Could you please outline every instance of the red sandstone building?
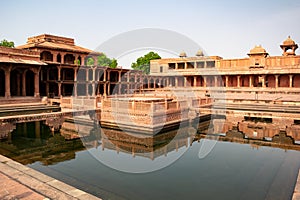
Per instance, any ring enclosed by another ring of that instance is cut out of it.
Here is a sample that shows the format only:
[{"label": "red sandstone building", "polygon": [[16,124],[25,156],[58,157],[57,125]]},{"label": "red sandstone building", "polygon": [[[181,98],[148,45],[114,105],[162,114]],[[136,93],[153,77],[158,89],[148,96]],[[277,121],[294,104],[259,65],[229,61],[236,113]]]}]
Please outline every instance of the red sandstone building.
[{"label": "red sandstone building", "polygon": [[165,85],[169,86],[182,87],[190,86],[195,87],[215,87],[238,88],[243,89],[257,87],[278,89],[277,90],[289,88],[300,88],[300,57],[294,53],[298,46],[289,36],[280,46],[283,51],[282,56],[269,56],[266,50],[259,45],[250,50],[248,54],[249,58],[235,59],[224,59],[217,56],[205,57],[201,51],[197,52],[196,57],[186,57],[185,53],[181,53],[180,58],[176,58],[153,60],[151,62],[151,75],[157,75],[164,76],[166,79]]},{"label": "red sandstone building", "polygon": [[[170,87],[183,87],[190,86],[199,90],[206,90],[206,88],[218,88],[223,87],[227,89],[243,90],[247,90],[251,91],[255,88],[269,92],[284,91],[297,92],[300,87],[300,57],[294,53],[298,46],[289,36],[280,46],[283,51],[282,56],[270,56],[264,48],[257,46],[250,50],[248,54],[249,58],[237,59],[226,59],[216,56],[206,57],[200,50],[195,57],[188,57],[183,53],[179,58],[161,59],[151,61],[150,71],[151,75],[145,75],[140,71],[119,68],[113,69],[106,66],[97,66],[97,58],[101,53],[92,51],[88,49],[75,45],[74,39],[44,34],[37,36],[28,38],[27,43],[16,48],[10,48],[0,47],[0,99],[13,99],[16,97],[33,97],[38,98],[42,96],[58,97],[67,96],[89,96],[131,93],[140,89]],[[94,59],[94,66],[87,66],[87,59]]]},{"label": "red sandstone building", "polygon": [[[74,39],[45,34],[37,36],[28,38],[27,43],[23,45],[13,48],[0,47],[0,98],[4,99],[8,99],[24,97],[33,97],[48,96],[52,97],[71,96],[89,96],[102,95],[121,94],[128,93],[141,88],[148,88],[153,87],[152,79],[145,75],[140,71],[119,68],[113,69],[106,66],[98,66],[96,57],[102,54],[97,52],[75,45]],[[95,65],[91,66],[87,66],[87,59],[93,59]]]}]

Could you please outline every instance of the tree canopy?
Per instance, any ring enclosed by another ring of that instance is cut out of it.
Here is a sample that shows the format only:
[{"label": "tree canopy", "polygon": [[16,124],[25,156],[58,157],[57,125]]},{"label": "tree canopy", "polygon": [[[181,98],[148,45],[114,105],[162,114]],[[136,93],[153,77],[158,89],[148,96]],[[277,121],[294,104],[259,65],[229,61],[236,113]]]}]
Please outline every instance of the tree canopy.
[{"label": "tree canopy", "polygon": [[131,66],[133,69],[137,70],[141,70],[144,72],[142,73],[149,74],[150,72],[150,60],[156,59],[160,59],[161,57],[156,53],[152,51],[150,51],[150,52],[141,57],[140,57],[135,61],[137,62],[132,63]]},{"label": "tree canopy", "polygon": [[14,48],[14,42],[12,41],[8,41],[5,39],[4,39],[0,42],[0,46],[1,46],[7,47]]},{"label": "tree canopy", "polygon": [[[102,66],[108,66],[112,68],[116,68],[118,65],[117,60],[115,58],[111,59],[107,57],[104,53],[100,53],[102,54],[97,57],[97,65]],[[93,66],[95,63],[94,59],[90,57],[90,58],[87,59],[87,65],[89,66]]]}]

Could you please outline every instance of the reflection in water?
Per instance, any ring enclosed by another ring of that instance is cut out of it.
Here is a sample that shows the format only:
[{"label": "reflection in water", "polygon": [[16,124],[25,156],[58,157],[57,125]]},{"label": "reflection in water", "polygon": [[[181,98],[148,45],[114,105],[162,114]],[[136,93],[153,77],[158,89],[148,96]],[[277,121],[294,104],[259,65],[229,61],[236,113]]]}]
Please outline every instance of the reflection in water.
[{"label": "reflection in water", "polygon": [[[221,136],[212,151],[203,159],[198,159],[198,153],[202,143],[211,141],[208,136],[200,133],[206,132],[203,127],[208,128],[208,123],[199,124],[202,128],[197,135],[195,127],[186,127],[182,129],[168,132],[151,137],[125,133],[117,130],[104,129],[88,124],[79,124],[87,131],[81,140],[76,133],[77,127],[69,120],[64,122],[61,131],[53,133],[43,122],[36,122],[16,124],[16,128],[7,139],[0,142],[0,153],[40,171],[105,199],[235,199],[289,199],[292,194],[300,164],[300,158],[299,145],[289,145],[275,144],[267,141],[253,140],[241,138]],[[99,157],[107,156],[112,160],[117,160],[120,164],[129,164],[139,161],[148,164],[162,162],[170,157],[183,154],[177,161],[164,168],[148,173],[139,174],[125,173],[111,169],[92,156],[91,152],[96,152]]]}]

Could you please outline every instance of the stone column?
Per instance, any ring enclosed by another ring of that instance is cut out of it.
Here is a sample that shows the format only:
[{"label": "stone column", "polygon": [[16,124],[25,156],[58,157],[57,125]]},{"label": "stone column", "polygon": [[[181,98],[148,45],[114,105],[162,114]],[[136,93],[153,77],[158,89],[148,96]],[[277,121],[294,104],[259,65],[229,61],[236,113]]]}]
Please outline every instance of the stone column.
[{"label": "stone column", "polygon": [[77,91],[77,68],[78,70],[77,66],[75,69],[74,67],[74,85],[73,90],[73,94],[76,98],[78,96]]},{"label": "stone column", "polygon": [[167,77],[166,79],[166,83],[167,87],[169,87],[170,81],[170,77]]},{"label": "stone column", "polygon": [[61,97],[61,82],[58,82],[58,96]]},{"label": "stone column", "polygon": [[65,53],[61,53],[61,63],[64,64],[65,60],[64,62],[64,57],[66,54]]},{"label": "stone column", "polygon": [[240,76],[237,76],[237,87],[240,87]]},{"label": "stone column", "polygon": [[10,84],[10,78],[11,66],[5,70],[5,96],[6,98],[10,98],[11,97]]},{"label": "stone column", "polygon": [[53,58],[53,62],[57,62],[57,57],[58,53],[52,53]]},{"label": "stone column", "polygon": [[89,96],[89,68],[87,68],[86,71],[86,96]]},{"label": "stone column", "polygon": [[207,87],[207,77],[205,76],[203,76],[204,83],[203,87]]},{"label": "stone column", "polygon": [[215,87],[218,87],[218,77],[216,76],[214,76]]},{"label": "stone column", "polygon": [[92,86],[92,96],[95,96],[96,94],[96,90],[95,85],[96,87],[95,82],[96,84],[95,78],[96,80],[95,76],[96,78],[96,68],[93,68],[92,71],[93,75]]},{"label": "stone column", "polygon": [[183,78],[184,80],[184,87],[187,87],[187,77],[184,76]]},{"label": "stone column", "polygon": [[151,85],[150,81],[149,77],[148,79],[147,77],[148,81],[148,90],[150,87],[150,83]]},{"label": "stone column", "polygon": [[58,81],[61,81],[61,67],[57,67],[58,71]]},{"label": "stone column", "polygon": [[289,75],[289,87],[292,88],[293,86],[293,75]]},{"label": "stone column", "polygon": [[264,75],[262,75],[262,87],[265,88],[266,86],[266,82],[265,84],[266,81],[265,80],[266,76]]},{"label": "stone column", "polygon": [[179,69],[178,68],[178,63],[175,63],[175,70]]},{"label": "stone column", "polygon": [[178,77],[175,77],[175,87],[178,87]]},{"label": "stone column", "polygon": [[38,69],[35,73],[34,71],[34,97],[40,97],[39,88],[39,71]]},{"label": "stone column", "polygon": [[275,88],[278,88],[279,84],[278,77],[279,79],[279,75],[275,75]]},{"label": "stone column", "polygon": [[229,87],[229,77],[227,76],[225,76],[225,87]]},{"label": "stone column", "polygon": [[250,74],[249,79],[249,87],[253,87],[253,78]]},{"label": "stone column", "polygon": [[194,78],[193,85],[195,88],[197,85],[197,77],[195,76],[194,75],[193,80]]},{"label": "stone column", "polygon": [[185,62],[184,65],[184,69],[187,69],[187,62]]},{"label": "stone column", "polygon": [[118,82],[121,82],[121,71],[118,71]]}]

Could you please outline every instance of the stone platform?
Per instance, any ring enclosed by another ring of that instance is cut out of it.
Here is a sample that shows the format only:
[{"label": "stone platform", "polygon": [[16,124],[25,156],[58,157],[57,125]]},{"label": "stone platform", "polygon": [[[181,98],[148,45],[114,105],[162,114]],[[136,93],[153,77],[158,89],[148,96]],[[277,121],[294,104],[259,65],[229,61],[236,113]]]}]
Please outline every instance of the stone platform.
[{"label": "stone platform", "polygon": [[43,174],[23,165],[1,155],[0,156],[0,199],[11,199],[34,200],[46,200],[50,199],[69,200],[99,200],[99,198],[64,183],[60,181]]}]

